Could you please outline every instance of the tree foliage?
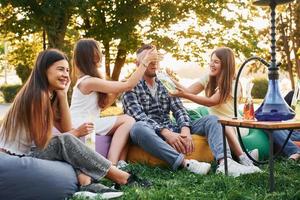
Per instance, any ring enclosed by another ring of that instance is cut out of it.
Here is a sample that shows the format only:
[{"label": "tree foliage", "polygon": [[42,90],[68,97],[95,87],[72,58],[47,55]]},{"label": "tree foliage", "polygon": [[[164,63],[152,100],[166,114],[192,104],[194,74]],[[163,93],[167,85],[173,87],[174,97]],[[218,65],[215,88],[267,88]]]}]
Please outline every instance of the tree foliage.
[{"label": "tree foliage", "polygon": [[16,0],[0,0],[1,9],[0,20],[0,26],[2,33],[13,32],[18,40],[30,34],[38,33],[40,38],[43,30],[47,33],[48,47],[56,47],[71,53],[74,41],[82,36],[87,37],[92,37],[100,41],[104,47],[106,75],[114,80],[118,80],[120,72],[129,54],[134,52],[143,42],[151,42],[173,54],[176,58],[204,63],[204,56],[208,51],[218,46],[227,46],[233,48],[240,59],[248,57],[255,53],[261,54],[263,49],[257,48],[260,39],[256,29],[249,22],[253,17],[259,15],[256,9],[250,6],[250,2],[245,0],[237,2],[232,0],[129,0],[61,0],[28,1]]},{"label": "tree foliage", "polygon": [[41,1],[29,0],[24,1],[22,0],[0,0],[1,10],[1,23],[0,27],[2,31],[7,32],[9,31],[15,33],[19,37],[38,32],[45,31],[47,35],[48,42],[48,46],[61,49],[64,44],[64,39],[70,19],[75,9],[79,2],[75,0],[45,0]]},{"label": "tree foliage", "polygon": [[39,37],[39,33],[35,33],[37,34],[31,34],[18,40],[14,39],[14,35],[10,35],[10,36],[6,38],[9,42],[11,47],[7,56],[7,60],[10,66],[14,66],[18,75],[22,81],[22,83],[25,83],[30,74],[33,67],[35,58],[37,55],[42,49],[42,39],[43,38]]},{"label": "tree foliage", "polygon": [[[101,1],[91,0],[82,5],[79,9],[79,14],[82,19],[82,23],[77,27],[84,31],[86,36],[95,38],[103,43],[106,61],[106,75],[114,80],[118,79],[121,69],[125,62],[126,57],[128,53],[133,53],[142,42],[145,34],[145,29],[149,29],[153,30],[155,28],[168,26],[186,15],[188,9],[184,3],[189,1],[165,1],[151,0],[147,1],[131,0],[119,0],[113,1],[107,0]],[[150,27],[143,26],[143,22],[150,19],[151,23]],[[112,60],[114,64],[114,70],[111,74],[110,66]],[[116,56],[113,60],[112,56]]]},{"label": "tree foliage", "polygon": [[[261,53],[261,49],[257,48],[257,45],[259,41],[257,30],[250,23],[253,17],[257,15],[257,13],[251,11],[256,9],[249,6],[249,2],[243,3],[244,2],[227,1],[210,1],[205,3],[202,1],[194,4],[195,6],[189,14],[188,20],[184,19],[176,26],[171,27],[163,34],[157,35],[161,42],[162,46],[172,52],[174,56],[178,59],[190,60],[198,62],[201,64],[207,63],[203,55],[207,55],[211,52],[206,52],[219,46],[227,46],[233,49],[241,60],[254,54]],[[180,27],[183,23],[185,27]],[[168,36],[170,31],[172,36]],[[175,44],[179,42],[179,46]],[[246,8],[252,8],[250,9],[244,9]]]},{"label": "tree foliage", "polygon": [[297,0],[287,5],[280,7],[279,10],[280,13],[277,18],[278,24],[277,30],[279,37],[277,44],[278,49],[281,56],[282,68],[288,71],[293,88],[295,87],[294,78],[294,74],[297,74],[298,80],[300,77],[300,56],[296,54],[300,49],[300,0]]}]

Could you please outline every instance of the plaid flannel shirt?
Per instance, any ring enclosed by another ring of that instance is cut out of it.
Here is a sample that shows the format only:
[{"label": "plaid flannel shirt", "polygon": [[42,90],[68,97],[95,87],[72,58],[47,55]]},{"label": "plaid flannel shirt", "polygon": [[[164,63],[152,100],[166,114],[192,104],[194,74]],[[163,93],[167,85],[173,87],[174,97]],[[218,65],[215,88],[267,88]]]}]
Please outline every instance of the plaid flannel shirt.
[{"label": "plaid flannel shirt", "polygon": [[[166,89],[158,79],[155,79],[157,86],[157,99],[152,96],[148,87],[144,79],[142,79],[135,88],[130,91],[126,92],[123,96],[122,101],[124,112],[125,113],[135,118],[136,121],[144,121],[148,124],[152,126],[156,133],[160,133],[161,129],[166,128],[172,131],[179,131],[179,129],[185,126],[190,128],[190,119],[180,99],[176,97],[171,97]],[[170,116],[170,111],[171,111],[176,120],[177,124],[172,123]]]}]

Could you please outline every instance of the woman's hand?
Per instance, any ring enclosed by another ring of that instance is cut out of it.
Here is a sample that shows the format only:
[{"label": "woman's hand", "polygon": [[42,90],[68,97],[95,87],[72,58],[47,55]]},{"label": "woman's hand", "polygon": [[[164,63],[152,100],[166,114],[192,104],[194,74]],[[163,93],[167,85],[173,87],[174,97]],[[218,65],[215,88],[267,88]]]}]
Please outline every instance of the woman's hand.
[{"label": "woman's hand", "polygon": [[87,135],[95,128],[93,123],[89,122],[85,123],[84,123],[80,125],[80,126],[75,129],[74,129],[69,132],[77,137],[82,137]]},{"label": "woman's hand", "polygon": [[172,80],[173,81],[175,82],[176,80],[178,83],[179,79],[176,74],[171,68],[167,67],[166,70],[166,72],[168,75]]},{"label": "woman's hand", "polygon": [[146,67],[148,67],[151,62],[159,62],[159,57],[158,52],[155,46],[153,46],[153,48],[148,50],[144,50],[139,56],[138,59],[140,63]]},{"label": "woman's hand", "polygon": [[184,97],[186,93],[185,92],[182,88],[178,87],[176,87],[176,90],[172,92],[168,93],[171,95],[169,96],[178,97]]},{"label": "woman's hand", "polygon": [[55,91],[59,99],[60,98],[67,97],[67,95],[71,82],[69,78],[64,89],[62,90],[57,90]]}]

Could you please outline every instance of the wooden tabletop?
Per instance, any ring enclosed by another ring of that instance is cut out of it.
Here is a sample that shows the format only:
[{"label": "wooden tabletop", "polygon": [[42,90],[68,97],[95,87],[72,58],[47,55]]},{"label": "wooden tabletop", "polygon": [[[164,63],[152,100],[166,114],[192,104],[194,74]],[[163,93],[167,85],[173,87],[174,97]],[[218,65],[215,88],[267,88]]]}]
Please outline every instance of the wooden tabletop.
[{"label": "wooden tabletop", "polygon": [[218,120],[222,125],[239,127],[250,128],[256,128],[273,130],[278,129],[300,129],[300,121],[263,121],[249,120],[237,119],[225,118],[221,118]]}]

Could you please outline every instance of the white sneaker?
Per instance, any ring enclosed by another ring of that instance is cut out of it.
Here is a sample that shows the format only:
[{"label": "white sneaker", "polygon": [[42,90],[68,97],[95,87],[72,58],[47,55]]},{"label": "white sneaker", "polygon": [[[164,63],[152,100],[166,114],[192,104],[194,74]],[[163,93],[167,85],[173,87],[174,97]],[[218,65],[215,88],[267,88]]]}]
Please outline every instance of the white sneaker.
[{"label": "white sneaker", "polygon": [[122,160],[119,160],[116,167],[119,169],[123,169],[127,167],[129,165],[126,161]]},{"label": "white sneaker", "polygon": [[[228,170],[228,175],[235,177],[237,177],[243,174],[249,174],[259,172],[261,172],[261,170],[257,167],[253,165],[254,166],[248,166],[242,165],[229,158],[227,158]],[[224,161],[220,163],[216,171],[216,173],[221,173],[225,174],[225,168]]]},{"label": "white sneaker", "polygon": [[254,149],[248,152],[251,156],[253,158],[257,161],[259,160],[259,150],[258,149]]},{"label": "white sneaker", "polygon": [[73,196],[74,197],[82,198],[87,199],[85,198],[90,199],[96,199],[94,198],[98,197],[102,199],[111,199],[121,197],[123,194],[124,193],[119,191],[117,192],[106,192],[101,194],[99,193],[95,193],[87,191],[81,191],[74,193]]},{"label": "white sneaker", "polygon": [[201,174],[203,175],[208,173],[211,167],[211,164],[203,162],[200,162],[196,160],[190,159],[192,160],[186,160],[186,164],[185,168],[189,171],[190,171],[196,174]]},{"label": "white sneaker", "polygon": [[[253,161],[249,158],[248,157],[244,152],[240,157],[239,155],[239,163],[246,166],[254,166]],[[248,152],[253,159],[258,160],[259,156],[259,154],[258,149],[253,149],[253,150]]]}]

